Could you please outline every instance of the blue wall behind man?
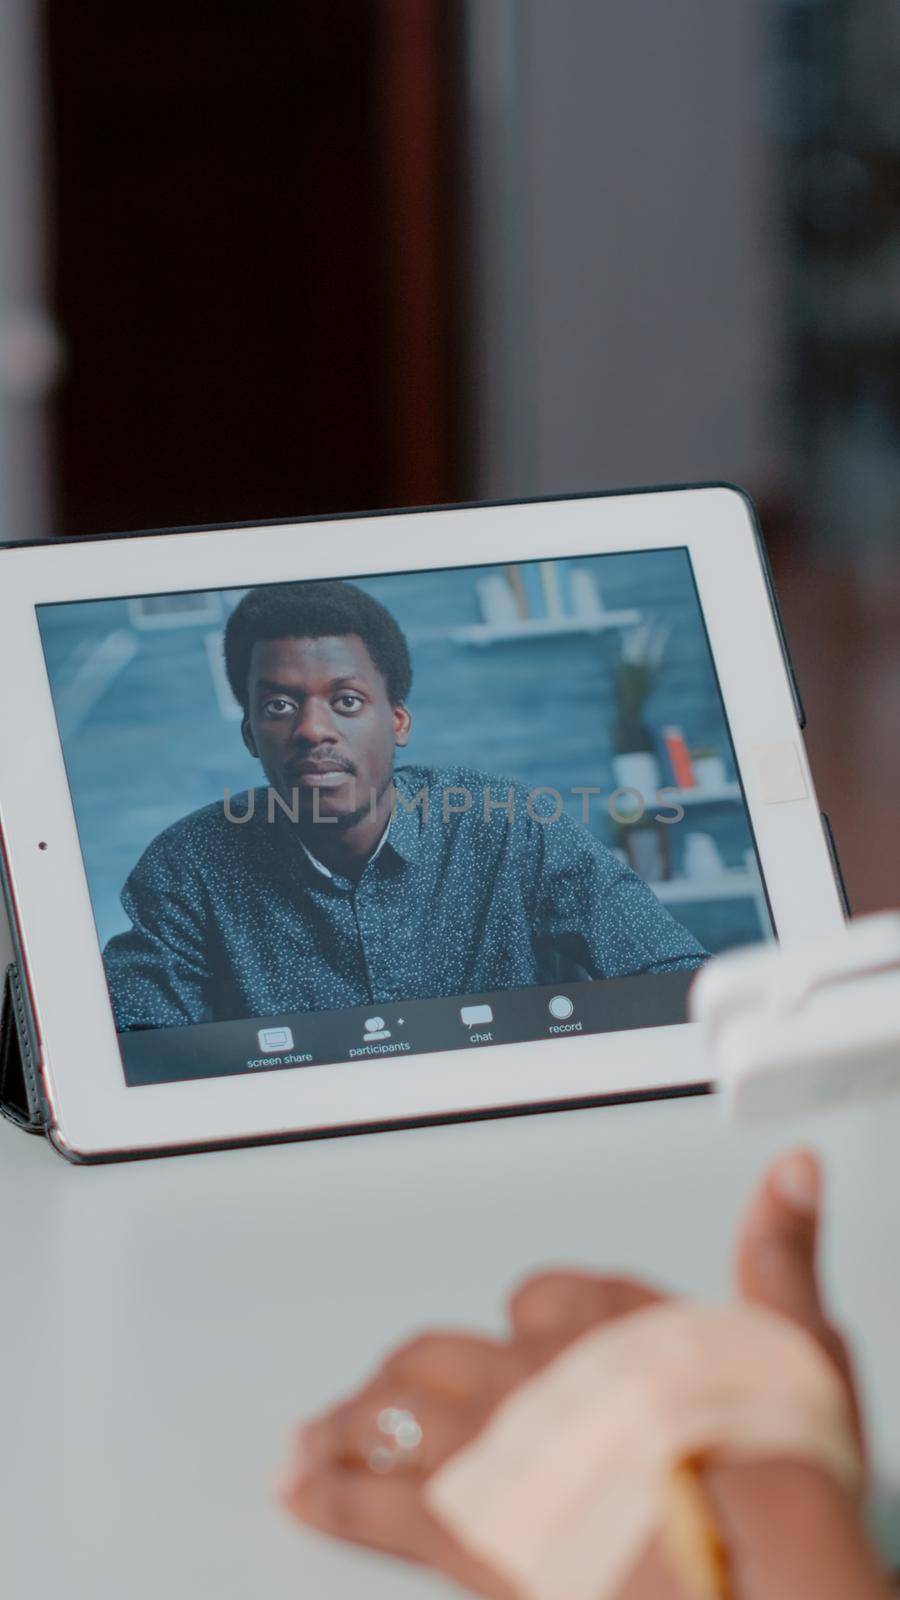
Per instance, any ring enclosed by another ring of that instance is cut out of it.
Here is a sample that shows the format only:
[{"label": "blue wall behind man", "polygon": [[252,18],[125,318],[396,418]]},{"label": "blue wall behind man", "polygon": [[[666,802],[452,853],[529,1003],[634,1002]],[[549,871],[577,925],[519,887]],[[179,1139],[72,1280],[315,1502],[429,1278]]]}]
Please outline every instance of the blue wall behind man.
[{"label": "blue wall behind man", "polygon": [[[39,619],[100,942],[128,925],[119,898],[124,880],[147,844],[166,826],[192,810],[265,780],[242,744],[238,711],[227,690],[221,663],[221,636],[225,618],[243,590],[192,596],[178,612],[165,597],[158,615],[119,599],[40,607]],[[569,792],[578,785],[613,791],[614,669],[621,633],[574,633],[501,642],[478,648],[454,639],[455,632],[483,620],[476,582],[503,569],[483,567],[365,579],[360,584],[390,609],[408,636],[413,661],[412,738],[400,760],[432,765],[463,765],[560,790],[573,817],[581,817],[583,801]],[[665,550],[588,558],[570,563],[592,571],[607,610],[638,608],[644,620],[666,630],[665,656],[647,707],[646,720],[653,731],[677,724],[691,747],[711,747],[724,758],[729,779],[736,777],[730,741],[686,551]],[[671,908],[710,948],[719,950],[763,935],[753,898],[707,899],[698,883],[697,899]],[[668,830],[675,873],[681,872],[684,837],[693,828],[713,836],[725,866],[741,867],[753,842],[742,806],[725,802],[707,805]],[[622,843],[602,798],[591,801],[590,827],[609,845]]]}]

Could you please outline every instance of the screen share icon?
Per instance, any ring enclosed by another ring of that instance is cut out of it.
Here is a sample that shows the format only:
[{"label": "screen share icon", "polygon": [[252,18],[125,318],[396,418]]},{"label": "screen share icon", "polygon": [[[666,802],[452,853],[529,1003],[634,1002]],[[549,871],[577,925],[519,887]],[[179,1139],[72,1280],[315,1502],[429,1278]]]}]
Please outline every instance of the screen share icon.
[{"label": "screen share icon", "polygon": [[274,1026],[259,1030],[257,1036],[259,1049],[263,1053],[274,1053],[293,1049],[294,1041],[292,1030],[286,1026]]}]

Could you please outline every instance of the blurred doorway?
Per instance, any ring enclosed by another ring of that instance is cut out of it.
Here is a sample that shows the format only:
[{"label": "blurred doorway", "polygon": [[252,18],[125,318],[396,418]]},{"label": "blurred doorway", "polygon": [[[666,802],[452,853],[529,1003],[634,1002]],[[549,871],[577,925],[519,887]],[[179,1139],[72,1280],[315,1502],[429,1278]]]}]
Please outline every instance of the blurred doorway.
[{"label": "blurred doorway", "polygon": [[453,498],[464,476],[455,398],[457,328],[453,174],[457,32],[452,8],[438,0],[349,0],[338,10],[286,0],[202,0],[189,6],[165,0],[117,6],[106,0],[47,0],[45,22],[52,123],[50,162],[55,245],[51,296],[68,354],[56,407],[56,529],[67,534],[355,509]]}]

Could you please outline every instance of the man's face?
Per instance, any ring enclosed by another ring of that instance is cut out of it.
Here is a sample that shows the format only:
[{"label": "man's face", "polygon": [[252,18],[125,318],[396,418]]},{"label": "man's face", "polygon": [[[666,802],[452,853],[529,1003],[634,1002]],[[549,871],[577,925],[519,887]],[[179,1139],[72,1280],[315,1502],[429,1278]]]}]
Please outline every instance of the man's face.
[{"label": "man's face", "polygon": [[391,706],[383,678],[360,636],[352,635],[320,638],[293,637],[255,642],[251,657],[248,690],[248,712],[241,727],[248,750],[260,760],[269,785],[291,806],[296,793],[301,815],[346,820],[369,808],[372,789],[380,796],[391,779],[395,747],[407,744],[411,719],[404,705]]}]

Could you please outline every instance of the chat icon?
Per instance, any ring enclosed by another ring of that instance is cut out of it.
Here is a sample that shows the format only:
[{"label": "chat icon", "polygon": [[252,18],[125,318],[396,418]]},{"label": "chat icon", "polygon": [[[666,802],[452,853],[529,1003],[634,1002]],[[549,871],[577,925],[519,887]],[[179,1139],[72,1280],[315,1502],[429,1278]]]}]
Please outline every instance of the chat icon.
[{"label": "chat icon", "polygon": [[460,1013],[462,1022],[469,1027],[479,1026],[490,1024],[493,1020],[493,1012],[489,1005],[462,1006]]}]

